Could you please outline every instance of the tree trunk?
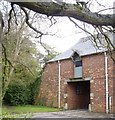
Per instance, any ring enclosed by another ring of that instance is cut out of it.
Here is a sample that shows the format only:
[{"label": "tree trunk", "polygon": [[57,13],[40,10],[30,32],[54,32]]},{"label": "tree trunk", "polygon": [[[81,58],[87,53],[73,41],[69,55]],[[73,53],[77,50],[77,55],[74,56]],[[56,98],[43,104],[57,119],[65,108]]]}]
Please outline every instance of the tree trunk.
[{"label": "tree trunk", "polygon": [[2,44],[1,46],[2,38],[3,27],[3,23],[2,14],[0,10],[0,59],[1,57],[0,62],[0,117],[2,113]]}]

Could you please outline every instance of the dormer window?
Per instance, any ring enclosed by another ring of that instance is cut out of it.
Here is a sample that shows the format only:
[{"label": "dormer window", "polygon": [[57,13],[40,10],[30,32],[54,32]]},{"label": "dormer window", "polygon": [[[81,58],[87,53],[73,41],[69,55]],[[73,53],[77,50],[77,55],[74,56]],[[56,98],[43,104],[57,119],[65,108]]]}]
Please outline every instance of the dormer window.
[{"label": "dormer window", "polygon": [[82,78],[82,62],[81,57],[76,53],[78,52],[74,52],[73,57],[72,55],[72,59],[74,63],[74,78]]}]

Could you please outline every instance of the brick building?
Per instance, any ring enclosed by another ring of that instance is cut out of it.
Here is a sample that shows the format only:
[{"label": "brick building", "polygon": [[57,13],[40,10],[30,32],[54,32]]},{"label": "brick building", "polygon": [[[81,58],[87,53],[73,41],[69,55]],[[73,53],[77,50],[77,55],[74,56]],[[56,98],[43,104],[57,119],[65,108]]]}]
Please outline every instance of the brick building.
[{"label": "brick building", "polygon": [[86,38],[83,38],[76,44],[71,48],[68,50],[57,56],[53,59],[47,62],[43,72],[41,85],[39,93],[38,98],[39,103],[44,105],[66,109],[88,109],[93,112],[101,112],[112,113],[115,111],[114,94],[114,89],[113,85],[115,80],[115,65],[113,61],[108,54],[106,49],[102,47],[99,48],[101,49],[97,49],[90,36]]}]

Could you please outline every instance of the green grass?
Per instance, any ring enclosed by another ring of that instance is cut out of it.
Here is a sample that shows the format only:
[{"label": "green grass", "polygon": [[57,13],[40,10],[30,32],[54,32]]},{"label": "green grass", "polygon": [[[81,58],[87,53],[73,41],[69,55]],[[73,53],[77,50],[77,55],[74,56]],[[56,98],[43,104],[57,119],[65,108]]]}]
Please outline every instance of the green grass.
[{"label": "green grass", "polygon": [[2,113],[3,114],[7,114],[5,113],[12,114],[21,114],[32,113],[45,112],[54,112],[59,110],[57,108],[53,108],[42,106],[28,105],[23,106],[25,105],[22,106],[3,106]]}]

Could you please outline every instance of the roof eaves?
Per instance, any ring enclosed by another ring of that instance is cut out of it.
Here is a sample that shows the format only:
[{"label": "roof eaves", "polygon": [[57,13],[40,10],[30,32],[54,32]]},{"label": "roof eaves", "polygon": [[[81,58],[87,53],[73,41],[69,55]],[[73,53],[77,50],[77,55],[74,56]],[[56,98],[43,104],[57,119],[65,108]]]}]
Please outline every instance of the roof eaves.
[{"label": "roof eaves", "polygon": [[70,59],[72,57],[69,57],[65,58],[59,59],[47,61],[46,63],[48,63],[60,61]]}]

